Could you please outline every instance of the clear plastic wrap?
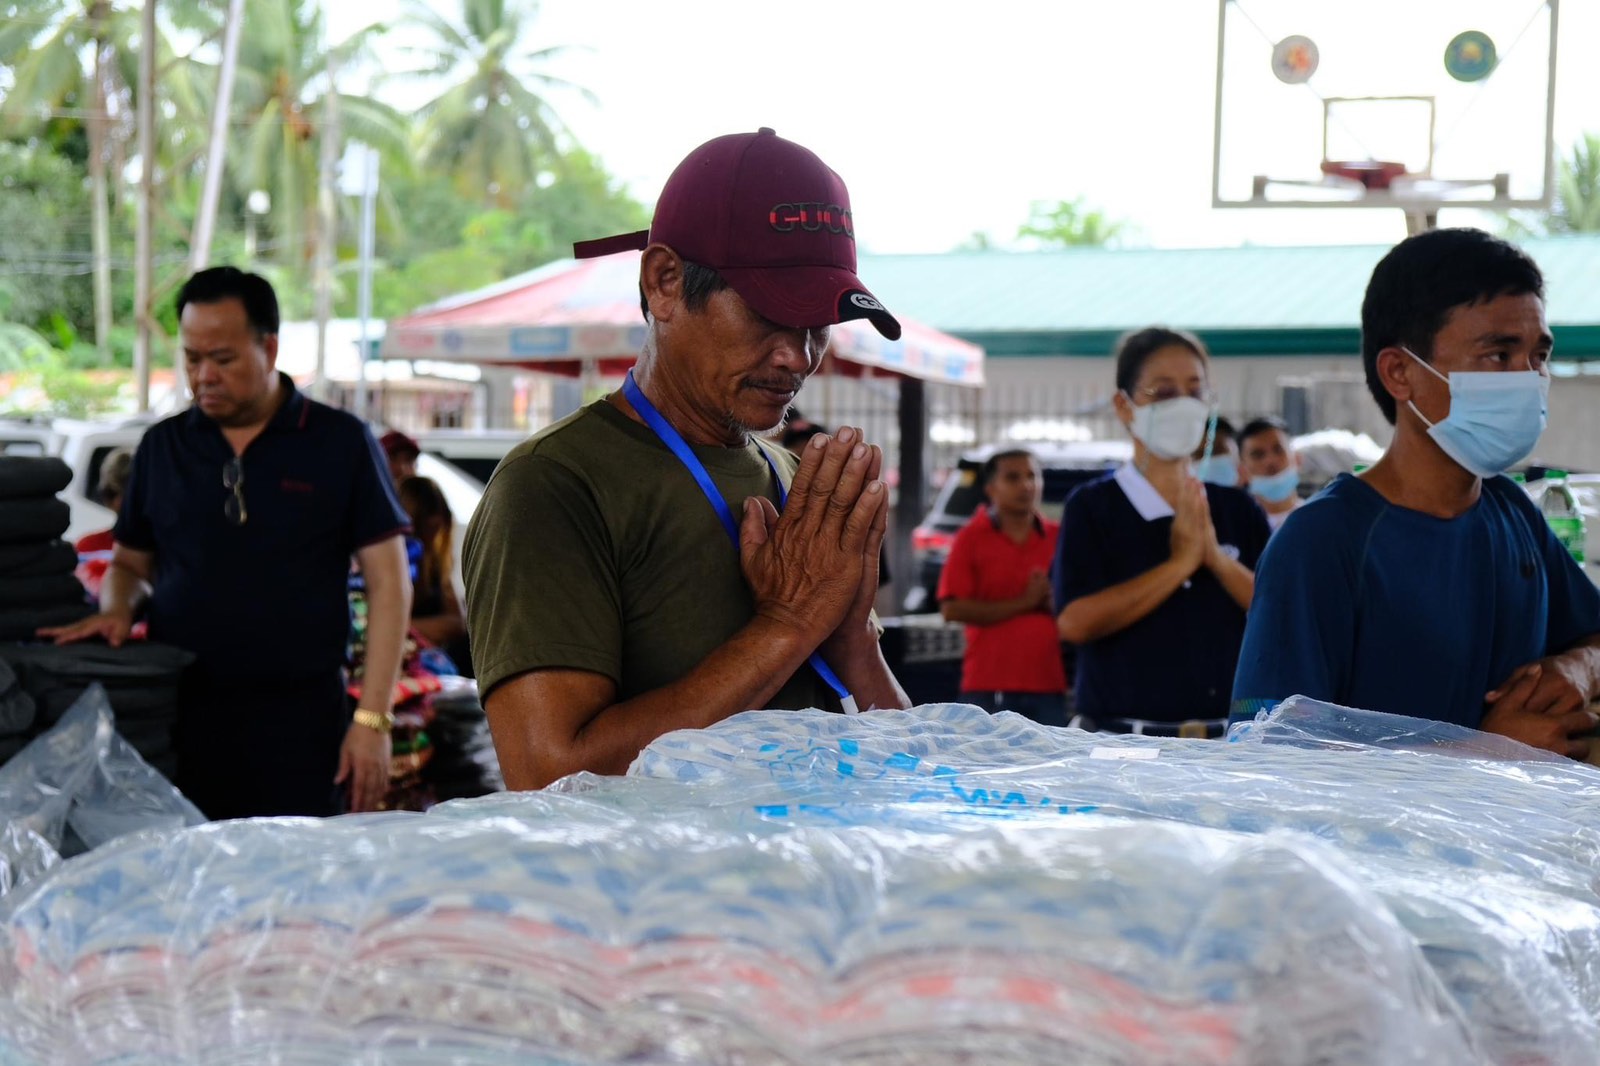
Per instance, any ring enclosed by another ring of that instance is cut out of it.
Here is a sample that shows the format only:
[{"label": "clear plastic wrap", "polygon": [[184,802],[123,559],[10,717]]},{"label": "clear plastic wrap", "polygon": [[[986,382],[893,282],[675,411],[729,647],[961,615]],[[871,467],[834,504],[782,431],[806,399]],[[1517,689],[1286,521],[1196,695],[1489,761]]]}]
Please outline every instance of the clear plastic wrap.
[{"label": "clear plastic wrap", "polygon": [[69,863],[0,903],[0,1061],[28,1063],[351,1062],[908,1063],[1295,1064],[1443,1063],[1592,1064],[1600,1041],[1600,902],[1596,896],[1599,775],[1585,767],[1361,745],[1233,744],[1094,736],[953,705],[856,716],[761,711],[658,740],[623,779],[577,775],[544,792],[450,802],[426,814],[238,822],[125,838]]},{"label": "clear plastic wrap", "polygon": [[0,835],[0,894],[53,866],[58,857],[90,849],[127,834],[148,829],[172,829],[201,824],[205,817],[169,782],[149,766],[115,730],[111,708],[103,687],[92,684],[51,730],[39,736],[0,769],[0,816],[6,827]]}]

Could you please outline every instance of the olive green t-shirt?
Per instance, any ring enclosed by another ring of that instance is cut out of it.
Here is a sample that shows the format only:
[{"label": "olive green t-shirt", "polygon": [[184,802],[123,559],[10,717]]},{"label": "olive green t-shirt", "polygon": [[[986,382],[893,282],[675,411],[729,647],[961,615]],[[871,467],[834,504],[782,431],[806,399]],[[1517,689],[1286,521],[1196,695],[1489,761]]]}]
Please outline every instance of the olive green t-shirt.
[{"label": "olive green t-shirt", "polygon": [[[631,698],[678,680],[750,621],[754,608],[736,548],[692,475],[651,431],[602,399],[543,430],[509,452],[493,473],[464,541],[464,574],[472,656],[482,692],[527,671],[550,667],[601,673],[617,683],[619,700]],[[739,448],[693,446],[737,520],[752,493],[777,501],[778,491],[759,443]],[[838,700],[809,666],[803,666],[768,704],[773,708],[839,710]],[[798,466],[792,455],[768,445],[786,485]]]}]

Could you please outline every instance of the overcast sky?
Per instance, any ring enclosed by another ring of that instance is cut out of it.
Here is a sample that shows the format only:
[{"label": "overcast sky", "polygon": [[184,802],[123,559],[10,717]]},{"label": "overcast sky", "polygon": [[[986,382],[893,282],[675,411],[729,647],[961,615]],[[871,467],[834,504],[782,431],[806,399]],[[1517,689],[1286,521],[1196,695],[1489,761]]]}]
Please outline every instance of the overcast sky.
[{"label": "overcast sky", "polygon": [[[715,135],[767,125],[813,149],[843,176],[851,191],[862,250],[881,252],[945,252],[979,230],[1008,242],[1033,202],[1079,196],[1138,227],[1137,243],[1166,247],[1274,243],[1391,242],[1406,232],[1399,211],[1216,210],[1210,204],[1217,5],[1210,0],[814,0],[804,5],[751,0],[542,0],[537,45],[578,45],[554,70],[594,91],[599,104],[558,96],[560,111],[574,134],[646,203],[653,202],[667,174],[689,149]],[[1592,43],[1600,40],[1600,0],[1562,0],[1556,124],[1562,150],[1583,130],[1600,131],[1600,64],[1594,63]],[[1533,13],[1538,0],[1389,0],[1382,11],[1455,5],[1442,39],[1472,24],[1454,25],[1477,3]],[[332,5],[335,37],[393,7],[392,0]],[[1289,0],[1242,0],[1276,34],[1262,10]],[[1383,37],[1385,19],[1358,17],[1363,33]],[[1474,213],[1445,213],[1445,224],[1480,221]],[[1489,124],[1492,118],[1480,107],[1472,122]],[[1345,0],[1336,11],[1375,0]],[[1503,51],[1515,43],[1494,32]]]}]

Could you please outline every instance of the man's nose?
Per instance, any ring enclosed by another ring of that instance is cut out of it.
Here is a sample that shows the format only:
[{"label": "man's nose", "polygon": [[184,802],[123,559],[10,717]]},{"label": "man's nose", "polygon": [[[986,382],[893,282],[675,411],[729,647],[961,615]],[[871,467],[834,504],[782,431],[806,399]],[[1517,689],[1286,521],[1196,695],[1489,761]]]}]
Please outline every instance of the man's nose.
[{"label": "man's nose", "polygon": [[786,329],[779,332],[774,350],[775,364],[798,374],[808,375],[819,367],[826,349],[828,330]]}]

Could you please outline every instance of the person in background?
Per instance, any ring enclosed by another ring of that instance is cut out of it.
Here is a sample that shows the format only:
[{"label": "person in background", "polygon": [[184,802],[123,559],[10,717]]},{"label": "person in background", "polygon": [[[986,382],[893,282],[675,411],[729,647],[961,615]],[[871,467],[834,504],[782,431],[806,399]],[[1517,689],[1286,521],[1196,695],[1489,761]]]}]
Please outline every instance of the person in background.
[{"label": "person in background", "polygon": [[1232,679],[1254,586],[1253,569],[1270,535],[1261,510],[1243,490],[1200,482],[1190,471],[1190,457],[1203,442],[1212,408],[1207,355],[1199,340],[1184,332],[1153,326],[1122,337],[1116,349],[1116,414],[1134,438],[1134,459],[1112,475],[1079,487],[1066,501],[1052,577],[1060,638],[1078,645],[1075,711],[1091,725],[1111,731],[1188,736],[1221,736],[1225,722]]},{"label": "person in background", "polygon": [[[123,497],[132,467],[134,452],[131,448],[116,448],[106,454],[101,464],[97,492],[101,503],[115,514],[120,513]],[[83,536],[76,542],[75,547],[80,556],[92,552],[111,551],[114,546],[113,530],[109,528]]]},{"label": "person in background", "polygon": [[966,642],[961,681],[961,700],[994,712],[1010,709],[1044,725],[1066,726],[1065,675],[1051,601],[1049,572],[1059,528],[1039,511],[1043,487],[1041,467],[1031,451],[1016,449],[996,453],[983,463],[983,488],[989,504],[958,532],[940,577],[938,593],[942,616],[948,621],[965,623]]},{"label": "person in background", "polygon": [[468,662],[466,643],[466,615],[454,572],[454,522],[442,490],[432,479],[412,476],[399,483],[399,500],[411,520],[412,535],[422,546],[416,564],[410,628],[420,637],[444,651],[459,668],[466,669]]},{"label": "person in background", "polygon": [[[80,559],[76,575],[92,599],[98,601],[105,576],[114,554],[114,542],[113,529],[109,528],[82,536],[74,545]],[[134,451],[129,448],[117,448],[107,453],[100,466],[97,494],[103,505],[116,514],[120,513],[123,496],[132,466]]]},{"label": "person in background", "polygon": [[[411,591],[402,537],[407,525],[373,437],[356,417],[309,399],[276,367],[280,315],[276,295],[266,278],[218,266],[190,276],[177,295],[181,353],[194,404],[148,429],[138,446],[114,533],[114,556],[102,590],[100,613],[74,625],[40,630],[60,643],[97,638],[121,646],[140,613],[146,613],[150,639],[175,645],[197,656],[183,678],[175,734],[177,787],[212,819],[274,815],[324,815],[376,809],[388,784],[392,695],[400,665]],[[351,626],[346,580],[355,554],[368,589],[370,610],[364,698],[352,712],[343,664]]]},{"label": "person in background", "polygon": [[415,476],[417,471],[417,463],[421,449],[417,442],[409,436],[397,430],[392,430],[385,433],[380,439],[379,443],[387,459],[389,473],[396,488],[407,478]]},{"label": "person in background", "polygon": [[1242,479],[1237,436],[1233,424],[1223,417],[1218,416],[1215,420],[1209,452],[1204,441],[1194,454],[1194,476],[1204,483],[1230,487],[1241,487]]},{"label": "person in background", "polygon": [[1554,535],[1537,505],[1503,472],[1523,462],[1536,446],[1548,418],[1549,363],[1554,340],[1546,320],[1542,273],[1520,248],[1478,229],[1454,228],[1424,232],[1397,244],[1373,269],[1362,304],[1362,353],[1369,391],[1395,432],[1381,459],[1358,477],[1342,474],[1296,511],[1273,538],[1262,564],[1234,687],[1233,720],[1247,720],[1296,694],[1341,705],[1456,724],[1580,759],[1588,758],[1596,717],[1589,704],[1600,692],[1600,593]]},{"label": "person in background", "polygon": [[1300,480],[1300,462],[1286,424],[1279,418],[1268,416],[1250,421],[1239,434],[1240,463],[1248,479],[1248,488],[1266,514],[1271,529],[1276,532],[1288,517],[1302,502],[1298,492]]}]

